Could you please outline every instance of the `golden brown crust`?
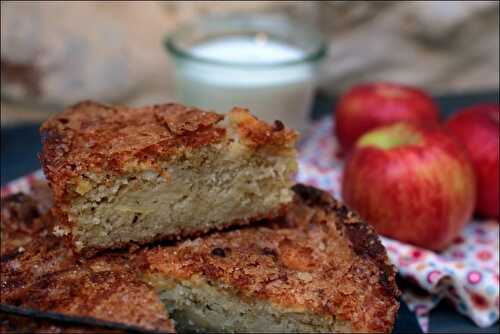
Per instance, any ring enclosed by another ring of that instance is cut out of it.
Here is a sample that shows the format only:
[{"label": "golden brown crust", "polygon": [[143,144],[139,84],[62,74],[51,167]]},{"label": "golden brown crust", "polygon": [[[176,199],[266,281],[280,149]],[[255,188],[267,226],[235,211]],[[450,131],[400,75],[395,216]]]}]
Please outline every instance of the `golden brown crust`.
[{"label": "golden brown crust", "polygon": [[[128,162],[143,163],[155,166],[156,161],[166,159],[181,153],[188,149],[193,149],[220,141],[226,138],[226,129],[219,124],[225,116],[172,103],[139,108],[130,108],[122,106],[111,106],[89,101],[84,101],[73,106],[45,122],[40,130],[42,136],[43,148],[40,157],[44,172],[50,183],[56,204],[72,199],[67,190],[68,181],[87,171],[110,173],[123,173]],[[298,135],[293,131],[282,127],[274,127],[256,119],[243,109],[235,108],[230,114],[230,118],[234,118],[243,141],[256,149],[264,147],[292,147]]]},{"label": "golden brown crust", "polygon": [[1,209],[0,216],[0,255],[8,253],[20,247],[27,245],[41,236],[49,234],[53,226],[54,220],[49,221],[43,220],[43,214],[47,212],[51,205],[51,197],[46,183],[35,183],[31,196],[23,193],[19,193],[8,196],[0,200]]},{"label": "golden brown crust", "polygon": [[159,159],[164,159],[188,148],[194,148],[219,141],[225,136],[225,129],[213,126],[219,121],[219,115],[174,104],[156,105],[151,107],[133,108],[110,106],[89,101],[85,101],[75,105],[44,123],[40,129],[43,143],[43,149],[40,157],[44,171],[50,183],[56,204],[71,199],[67,190],[68,181],[88,171],[113,174],[123,172],[127,162],[141,162],[153,165]]},{"label": "golden brown crust", "polygon": [[37,209],[36,204],[31,197],[21,193],[18,193],[7,197],[1,200],[1,225],[0,236],[2,241],[1,244],[1,255],[23,245],[31,241],[31,234],[45,227],[35,223],[35,219],[40,215]]},{"label": "golden brown crust", "polygon": [[[173,331],[173,327],[160,300],[153,290],[137,278],[133,267],[129,267],[127,259],[119,254],[112,254],[87,261],[79,262],[72,251],[66,247],[62,239],[58,238],[47,232],[53,224],[54,218],[50,212],[33,217],[23,216],[21,223],[12,218],[7,222],[2,219],[2,236],[8,236],[3,241],[12,244],[23,243],[23,247],[13,247],[3,252],[1,257],[0,302],[3,303],[46,311],[52,311],[69,314],[94,317],[104,320],[120,322],[145,328],[167,331]],[[13,233],[4,233],[4,228],[10,223],[19,226],[26,224],[37,227],[26,232],[30,239],[29,243],[24,243],[26,236]],[[16,201],[16,210],[23,211],[22,205],[29,211],[34,201],[27,195],[22,195],[22,201]]]},{"label": "golden brown crust", "polygon": [[2,267],[1,288],[2,292],[0,300],[3,303],[46,311],[51,311],[82,316],[86,316],[138,326],[143,328],[173,331],[173,327],[168,318],[163,305],[153,290],[148,286],[136,278],[135,272],[124,264],[113,258],[105,257],[82,263],[76,263],[74,258],[62,244],[52,236],[42,242],[33,244],[38,248],[28,247],[23,252],[15,251],[2,257],[1,261]]},{"label": "golden brown crust", "polygon": [[68,314],[81,315],[134,325],[151,329],[172,329],[166,316],[164,308],[156,295],[149,287],[135,279],[130,279],[133,274],[122,271],[108,271],[96,272],[80,266],[69,269],[44,275],[40,277],[34,282],[23,281],[15,287],[15,291],[22,294],[12,294],[10,286],[6,286],[6,296],[2,298],[2,302],[21,305],[25,307],[43,310],[49,310]]},{"label": "golden brown crust", "polygon": [[237,131],[243,143],[254,149],[264,149],[272,152],[281,151],[285,148],[293,147],[298,137],[297,132],[285,128],[282,122],[277,120],[271,125],[261,121],[251,114],[248,109],[236,107],[231,110],[229,116]]},{"label": "golden brown crust", "polygon": [[143,252],[143,267],[148,272],[147,277],[154,281],[156,275],[178,280],[207,280],[229,287],[244,298],[265,300],[281,307],[333,317],[350,323],[356,330],[389,332],[392,328],[399,305],[399,291],[395,282],[395,273],[373,229],[324,192],[302,185],[293,187],[297,195],[285,219],[276,219],[262,225],[215,233],[207,237],[181,243],[177,246],[160,246]]},{"label": "golden brown crust", "polygon": [[200,129],[212,127],[225,118],[223,116],[212,112],[205,112],[195,108],[187,108],[178,104],[170,104],[166,105],[162,105],[156,106],[155,115],[156,119],[161,123],[164,123],[168,128],[172,134],[180,136],[195,132]]},{"label": "golden brown crust", "polygon": [[308,206],[320,207],[327,211],[334,212],[339,219],[335,220],[338,229],[343,230],[349,239],[353,250],[358,256],[369,260],[380,268],[379,282],[388,295],[398,298],[400,293],[394,280],[395,274],[394,267],[389,260],[385,248],[381,243],[375,229],[362,221],[360,217],[340,202],[334,199],[326,193],[316,188],[300,184],[296,184],[293,189]]}]

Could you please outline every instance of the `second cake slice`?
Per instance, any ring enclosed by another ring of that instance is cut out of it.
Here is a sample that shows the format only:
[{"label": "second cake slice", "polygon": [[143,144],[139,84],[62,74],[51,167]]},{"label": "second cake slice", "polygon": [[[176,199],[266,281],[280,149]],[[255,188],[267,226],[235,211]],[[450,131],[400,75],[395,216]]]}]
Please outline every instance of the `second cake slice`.
[{"label": "second cake slice", "polygon": [[296,167],[295,132],[286,128],[279,122],[270,125],[256,119],[246,109],[234,108],[227,116],[174,104],[168,104],[139,108],[116,107],[90,102],[82,102],[47,121],[41,128],[43,147],[41,158],[43,168],[53,193],[56,213],[60,223],[54,232],[70,237],[76,251],[89,255],[103,249],[122,247],[132,243],[146,243],[154,240],[192,235],[236,224],[243,224],[254,220],[276,216],[292,199],[290,188]]}]

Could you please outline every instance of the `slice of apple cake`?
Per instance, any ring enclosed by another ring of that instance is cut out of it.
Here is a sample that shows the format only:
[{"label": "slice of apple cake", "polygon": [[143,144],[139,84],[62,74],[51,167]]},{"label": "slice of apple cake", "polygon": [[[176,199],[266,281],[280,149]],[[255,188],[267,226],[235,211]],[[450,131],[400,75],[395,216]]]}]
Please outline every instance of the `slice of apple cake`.
[{"label": "slice of apple cake", "polygon": [[44,123],[41,128],[43,147],[41,158],[42,166],[53,193],[55,210],[59,223],[54,232],[67,235],[78,252],[88,256],[102,249],[123,247],[133,243],[141,244],[155,240],[193,235],[237,224],[241,225],[257,219],[270,218],[279,214],[292,199],[291,185],[296,166],[296,132],[286,128],[278,121],[271,125],[258,120],[245,109],[236,108],[224,115],[175,104],[167,104],[136,108],[110,106],[88,101],[77,104]]}]

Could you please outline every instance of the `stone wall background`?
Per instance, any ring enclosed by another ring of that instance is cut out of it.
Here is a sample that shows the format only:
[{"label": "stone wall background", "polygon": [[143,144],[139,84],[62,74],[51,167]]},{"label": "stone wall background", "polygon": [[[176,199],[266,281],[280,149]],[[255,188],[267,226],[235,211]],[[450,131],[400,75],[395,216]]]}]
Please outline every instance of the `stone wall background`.
[{"label": "stone wall background", "polygon": [[65,105],[87,98],[116,103],[141,104],[172,100],[171,64],[161,44],[165,35],[183,22],[211,13],[250,11],[272,13],[283,13],[317,26],[329,40],[330,52],[322,71],[321,88],[332,94],[337,94],[356,82],[367,80],[394,80],[423,87],[437,94],[499,89],[499,3],[495,1],[386,1],[379,2],[351,1],[239,1],[219,2],[215,1],[99,2],[23,2],[1,2],[1,57],[2,123],[48,117],[47,113],[58,111]]}]

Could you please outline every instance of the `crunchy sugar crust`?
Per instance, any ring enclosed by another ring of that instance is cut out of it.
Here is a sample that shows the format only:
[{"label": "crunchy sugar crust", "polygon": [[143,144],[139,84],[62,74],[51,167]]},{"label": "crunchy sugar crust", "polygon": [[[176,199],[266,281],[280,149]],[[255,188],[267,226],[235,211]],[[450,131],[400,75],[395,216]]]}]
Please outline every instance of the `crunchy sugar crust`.
[{"label": "crunchy sugar crust", "polygon": [[298,184],[293,189],[296,194],[295,202],[291,205],[286,218],[272,220],[260,225],[214,233],[206,237],[184,242],[176,246],[159,246],[143,252],[143,269],[153,282],[160,277],[177,280],[203,280],[228,287],[243,298],[264,300],[284,308],[333,317],[350,323],[356,331],[391,332],[399,306],[399,292],[395,280],[395,272],[373,228],[363,222],[343,205],[326,193],[315,188]]},{"label": "crunchy sugar crust", "polygon": [[[93,317],[105,320],[124,323],[148,329],[174,332],[174,328],[162,303],[152,288],[137,278],[125,255],[111,254],[88,261],[79,262],[72,251],[67,248],[63,240],[52,235],[50,231],[54,224],[54,218],[50,211],[41,213],[36,207],[41,202],[28,195],[16,194],[2,200],[2,218],[1,222],[2,242],[0,290],[0,302],[8,304],[41,310],[58,312],[68,314]],[[30,330],[41,330],[47,328],[61,328],[61,333],[68,328],[45,322],[35,323]],[[21,329],[11,318],[9,326]],[[80,329],[71,327],[71,330]]]},{"label": "crunchy sugar crust", "polygon": [[[228,138],[227,129],[219,123],[225,119],[224,115],[172,103],[136,108],[107,105],[91,101],[85,101],[72,106],[45,122],[41,127],[43,147],[40,157],[44,172],[50,183],[56,205],[71,200],[73,194],[68,193],[67,182],[87,171],[102,172],[113,174],[124,173],[125,166],[130,164],[154,166],[158,160],[167,160],[188,150],[222,141]],[[256,150],[269,150],[273,152],[289,151],[299,135],[294,131],[286,128],[278,121],[272,126],[255,118],[245,108],[234,108],[230,113],[235,128],[243,143]]]}]

